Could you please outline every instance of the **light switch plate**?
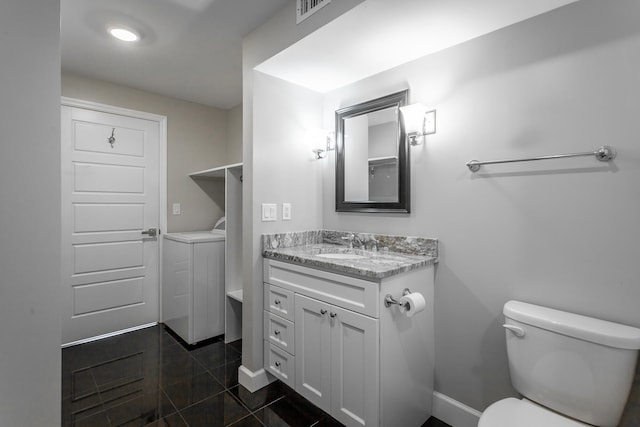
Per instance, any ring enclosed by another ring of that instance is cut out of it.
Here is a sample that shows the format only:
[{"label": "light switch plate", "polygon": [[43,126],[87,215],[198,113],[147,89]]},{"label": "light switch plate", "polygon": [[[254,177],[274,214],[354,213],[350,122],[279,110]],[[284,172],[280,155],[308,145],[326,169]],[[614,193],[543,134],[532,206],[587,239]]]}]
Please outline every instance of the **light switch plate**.
[{"label": "light switch plate", "polygon": [[424,133],[425,135],[434,134],[436,133],[436,110],[426,111],[424,118]]},{"label": "light switch plate", "polygon": [[276,204],[267,203],[263,203],[262,206],[262,221],[265,222],[272,221],[276,221],[277,219],[277,211]]},{"label": "light switch plate", "polygon": [[173,203],[172,207],[172,211],[173,215],[180,215],[181,213],[181,204],[179,203]]},{"label": "light switch plate", "polygon": [[291,203],[283,203],[282,206],[282,220],[291,220]]}]

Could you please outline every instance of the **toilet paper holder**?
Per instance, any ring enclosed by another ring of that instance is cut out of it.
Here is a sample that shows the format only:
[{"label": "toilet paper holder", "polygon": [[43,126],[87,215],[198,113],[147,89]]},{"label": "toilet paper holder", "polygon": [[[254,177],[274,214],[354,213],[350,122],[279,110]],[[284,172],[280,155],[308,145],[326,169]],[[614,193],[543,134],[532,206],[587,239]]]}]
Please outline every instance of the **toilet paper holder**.
[{"label": "toilet paper holder", "polygon": [[[384,301],[385,307],[389,307],[393,304],[400,305],[398,306],[403,307],[406,303],[395,299],[391,294],[387,294],[385,297]],[[405,296],[411,293],[410,289],[406,288],[402,291],[402,296]]]}]

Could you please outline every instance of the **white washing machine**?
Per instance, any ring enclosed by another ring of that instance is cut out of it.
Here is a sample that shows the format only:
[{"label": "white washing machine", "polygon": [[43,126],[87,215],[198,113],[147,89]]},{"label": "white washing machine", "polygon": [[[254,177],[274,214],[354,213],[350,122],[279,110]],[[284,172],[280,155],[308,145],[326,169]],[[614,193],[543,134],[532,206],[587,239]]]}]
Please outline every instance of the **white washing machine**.
[{"label": "white washing machine", "polygon": [[162,321],[189,345],[224,333],[224,308],[225,272],[224,268],[225,240],[224,217],[212,231],[168,233],[164,235],[163,250],[162,315]]}]

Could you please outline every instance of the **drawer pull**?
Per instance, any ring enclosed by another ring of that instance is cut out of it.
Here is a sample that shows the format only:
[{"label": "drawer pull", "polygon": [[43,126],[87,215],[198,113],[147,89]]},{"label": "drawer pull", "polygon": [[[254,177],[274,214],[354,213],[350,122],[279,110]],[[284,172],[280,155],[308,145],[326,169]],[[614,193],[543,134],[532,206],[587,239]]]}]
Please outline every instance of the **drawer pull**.
[{"label": "drawer pull", "polygon": [[275,330],[274,333],[274,335],[278,336],[281,332],[279,330]]},{"label": "drawer pull", "polygon": [[280,361],[276,361],[275,364],[276,367],[280,367],[281,366],[281,362]]},{"label": "drawer pull", "polygon": [[331,312],[330,315],[331,318],[333,318],[337,317],[337,313]]},{"label": "drawer pull", "polygon": [[281,301],[277,299],[275,301],[274,299],[274,304],[276,305],[280,305],[281,303]]}]

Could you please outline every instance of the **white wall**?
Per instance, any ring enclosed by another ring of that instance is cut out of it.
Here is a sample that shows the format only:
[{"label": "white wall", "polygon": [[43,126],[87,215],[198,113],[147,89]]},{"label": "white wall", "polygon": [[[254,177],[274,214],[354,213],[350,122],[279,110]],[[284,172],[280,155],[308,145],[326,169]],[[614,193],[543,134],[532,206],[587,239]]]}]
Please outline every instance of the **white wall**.
[{"label": "white wall", "polygon": [[[322,177],[321,170],[323,163],[316,160],[312,150],[312,145],[305,138],[308,129],[318,128],[321,124],[322,110],[322,96],[316,92],[294,85],[279,79],[257,72],[254,81],[254,90],[255,96],[253,106],[254,124],[254,156],[262,161],[254,162],[253,173],[253,185],[255,197],[253,203],[253,210],[261,211],[261,203],[277,203],[278,222],[262,222],[259,216],[254,217],[254,229],[261,232],[256,234],[258,238],[265,233],[315,229],[321,226],[322,210]],[[292,220],[282,221],[282,202],[292,203]]]},{"label": "white wall", "polygon": [[61,418],[60,283],[60,83],[60,5],[58,0],[3,0],[0,4],[0,55],[2,62],[0,69],[0,212],[0,400],[0,426],[50,426],[58,424]]},{"label": "white wall", "polygon": [[[272,233],[294,230],[320,229],[322,214],[322,184],[321,163],[314,159],[312,148],[305,139],[306,131],[320,126],[322,114],[322,95],[255,71],[253,111],[253,155],[255,159],[252,170],[252,186],[254,196],[249,209],[254,212],[252,224],[253,232],[251,244],[255,251],[253,267],[258,281],[256,292],[262,296],[262,277],[261,234]],[[243,327],[243,356],[253,354],[255,366],[262,367],[262,332],[256,334],[253,340],[246,338]],[[262,321],[262,297],[259,302],[249,307],[243,301],[243,326],[258,320]],[[261,207],[263,203],[277,203],[277,222],[261,222]],[[284,202],[291,203],[292,217],[291,221],[282,221],[282,206]],[[253,349],[251,353],[246,352],[249,347]],[[249,315],[254,320],[246,320]],[[245,176],[244,189],[247,182]],[[251,323],[255,329],[257,324]]]},{"label": "white wall", "polygon": [[[391,70],[330,93],[325,98],[324,125],[331,127],[335,109],[410,87],[410,102],[419,102],[437,110],[437,134],[427,137],[423,145],[411,148],[412,213],[408,215],[336,213],[334,209],[333,167],[328,167],[324,178],[323,227],[330,229],[413,235],[440,238],[440,260],[436,272],[435,308],[436,348],[436,390],[480,411],[497,399],[513,394],[508,373],[501,313],[503,304],[512,298],[612,320],[640,327],[639,245],[640,179],[640,80],[640,25],[640,3],[633,0],[610,2],[584,0]],[[584,158],[487,166],[474,175],[464,165],[470,159],[484,160],[589,151],[605,143],[618,149],[618,157],[610,164]],[[629,415],[625,425],[635,425]]]},{"label": "white wall", "polygon": [[[243,273],[243,367],[254,372],[263,368],[262,329],[262,260],[260,246],[260,236],[263,232],[262,228],[256,225],[260,212],[258,206],[265,197],[275,201],[293,197],[286,187],[282,188],[274,187],[268,195],[261,194],[262,189],[253,189],[256,182],[263,178],[260,174],[254,177],[254,169],[268,168],[273,165],[272,172],[282,173],[280,168],[282,159],[289,158],[286,152],[271,153],[267,156],[258,156],[254,151],[259,152],[264,139],[254,139],[254,77],[261,75],[253,70],[257,65],[339,16],[364,0],[347,0],[335,1],[315,13],[298,26],[295,21],[296,1],[292,0],[288,5],[243,40],[243,115],[242,119],[243,157]],[[309,199],[314,200],[321,195],[310,194]],[[297,215],[298,208],[293,206],[293,216]],[[296,175],[287,175],[294,180]],[[277,138],[285,136],[281,132]],[[272,106],[274,112],[278,110]]]}]

